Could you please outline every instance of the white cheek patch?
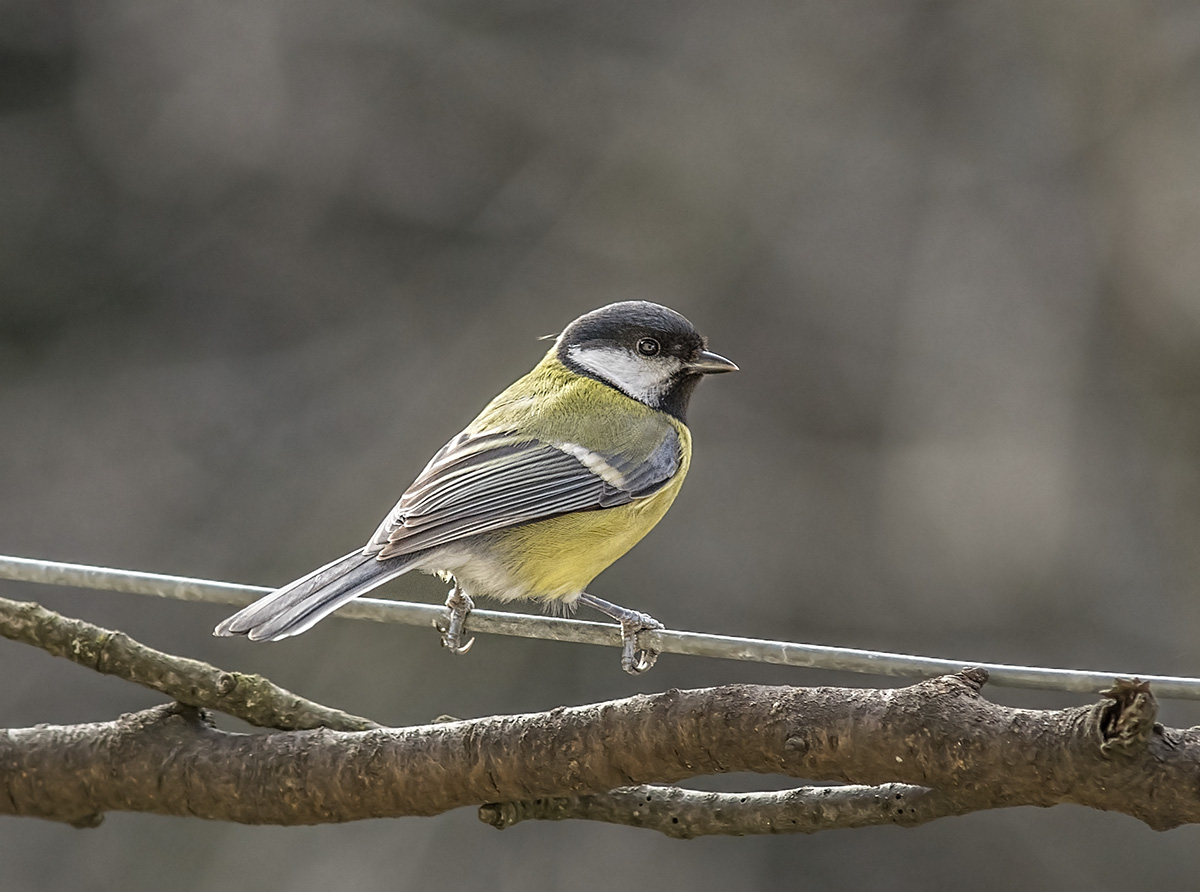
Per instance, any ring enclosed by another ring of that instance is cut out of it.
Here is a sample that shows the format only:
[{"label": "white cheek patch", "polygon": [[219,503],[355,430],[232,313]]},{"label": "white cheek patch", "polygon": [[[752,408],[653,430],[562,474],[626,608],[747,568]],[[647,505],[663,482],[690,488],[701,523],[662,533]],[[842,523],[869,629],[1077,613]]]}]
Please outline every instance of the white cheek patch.
[{"label": "white cheek patch", "polygon": [[681,366],[679,360],[673,357],[643,357],[617,347],[590,347],[570,346],[567,353],[572,360],[635,399],[652,405],[659,401],[669,387],[673,376]]}]

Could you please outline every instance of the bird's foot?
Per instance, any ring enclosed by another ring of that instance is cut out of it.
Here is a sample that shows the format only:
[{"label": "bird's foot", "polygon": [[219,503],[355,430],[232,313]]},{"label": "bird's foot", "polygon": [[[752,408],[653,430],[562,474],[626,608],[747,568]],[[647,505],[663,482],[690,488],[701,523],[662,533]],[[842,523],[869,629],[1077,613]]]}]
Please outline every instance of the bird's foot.
[{"label": "bird's foot", "polygon": [[623,646],[622,655],[622,667],[628,674],[637,675],[643,673],[653,667],[659,655],[659,651],[652,648],[639,646],[639,632],[663,630],[665,625],[647,614],[634,611],[634,618],[621,620]]},{"label": "bird's foot", "polygon": [[625,608],[583,592],[577,601],[600,611],[620,623],[623,643],[621,664],[624,671],[633,675],[641,674],[653,667],[659,654],[658,649],[640,646],[639,637],[640,633],[662,630],[666,627],[660,622],[647,614]]},{"label": "bird's foot", "polygon": [[466,618],[474,606],[472,599],[456,585],[449,592],[445,604],[449,611],[449,619],[448,626],[444,629],[438,624],[442,645],[455,654],[465,654],[470,650],[475,640],[474,636],[463,645],[462,640]]}]

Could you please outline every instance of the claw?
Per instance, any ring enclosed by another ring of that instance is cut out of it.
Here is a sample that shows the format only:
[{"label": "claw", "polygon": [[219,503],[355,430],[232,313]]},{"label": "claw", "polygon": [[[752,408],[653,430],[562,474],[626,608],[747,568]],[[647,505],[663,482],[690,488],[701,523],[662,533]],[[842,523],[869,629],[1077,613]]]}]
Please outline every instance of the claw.
[{"label": "claw", "polygon": [[449,611],[449,622],[447,627],[443,629],[440,624],[434,623],[441,633],[441,643],[453,653],[461,655],[467,653],[475,642],[474,636],[463,645],[462,638],[467,616],[474,607],[472,599],[456,585],[450,590],[445,603]]},{"label": "claw", "polygon": [[636,675],[646,672],[654,666],[659,654],[656,649],[640,647],[638,637],[641,632],[665,629],[663,624],[646,614],[639,613],[634,617],[622,620],[621,625],[623,645],[622,654],[622,669],[629,674]]},{"label": "claw", "polygon": [[584,592],[579,595],[578,602],[596,609],[619,622],[621,626],[623,647],[621,664],[624,671],[634,675],[640,674],[652,668],[660,652],[652,648],[639,646],[638,635],[643,632],[660,630],[665,628],[663,624],[647,614],[625,608]]}]

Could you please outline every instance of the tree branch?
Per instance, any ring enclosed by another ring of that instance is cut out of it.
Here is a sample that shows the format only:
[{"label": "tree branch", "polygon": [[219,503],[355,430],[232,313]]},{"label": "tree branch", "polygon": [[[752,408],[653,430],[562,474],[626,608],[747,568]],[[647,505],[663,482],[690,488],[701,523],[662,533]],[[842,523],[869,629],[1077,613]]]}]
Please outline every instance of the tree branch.
[{"label": "tree branch", "polygon": [[161,652],[135,641],[123,632],[108,630],[83,621],[63,616],[33,603],[0,598],[0,635],[42,649],[103,674],[113,675],[166,694],[183,704],[220,711],[260,727],[288,730],[314,729],[322,726],[350,732],[381,727],[377,723],[300,697],[259,675],[223,671],[206,663]]},{"label": "tree branch", "polygon": [[907,784],[893,783],[877,785],[806,786],[778,792],[738,793],[712,793],[667,786],[645,785],[619,788],[604,794],[574,797],[552,797],[483,805],[479,810],[479,819],[501,830],[527,820],[591,820],[655,830],[674,838],[688,839],[706,835],[733,835],[805,833],[891,824],[911,827],[943,817],[965,814],[978,808],[962,807],[950,797],[924,787]]},{"label": "tree branch", "polygon": [[[143,711],[112,722],[15,730],[0,734],[0,812],[87,824],[108,810],[122,810],[193,816],[246,823],[309,824],[436,813],[467,804],[595,795],[634,784],[672,782],[699,775],[747,771],[871,785],[898,783],[923,787],[944,798],[947,809],[971,810],[1021,805],[1048,806],[1068,802],[1131,815],[1160,830],[1200,819],[1200,729],[1176,732],[1154,724],[1155,702],[1144,684],[1124,681],[1095,706],[1053,711],[1011,709],[981,698],[984,672],[970,670],[896,690],[735,686],[649,695],[544,713],[353,733],[323,730],[244,735],[218,731],[196,709],[175,705]],[[726,825],[719,832],[755,832],[754,818]]]}]

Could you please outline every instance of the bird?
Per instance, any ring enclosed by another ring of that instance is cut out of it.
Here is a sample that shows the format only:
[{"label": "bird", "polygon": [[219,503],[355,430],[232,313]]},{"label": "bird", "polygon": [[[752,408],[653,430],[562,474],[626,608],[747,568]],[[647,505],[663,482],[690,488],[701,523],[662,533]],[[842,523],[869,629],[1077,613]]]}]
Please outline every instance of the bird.
[{"label": "bird", "polygon": [[708,349],[707,341],[683,315],[650,301],[621,301],[589,312],[570,322],[535,368],[495,397],[469,425],[439,449],[363,546],[264,596],[217,625],[213,635],[275,641],[302,633],[346,602],[413,570],[436,574],[451,584],[443,643],[455,653],[465,653],[474,641],[460,642],[474,595],[506,601],[528,599],[561,605],[568,613],[582,603],[603,613],[622,625],[622,669],[635,675],[652,667],[658,652],[639,645],[638,633],[665,628],[655,618],[586,593],[596,576],[641,540],[659,521],[676,498],[690,466],[692,444],[686,416],[692,392],[703,376],[739,370],[734,362]]}]

